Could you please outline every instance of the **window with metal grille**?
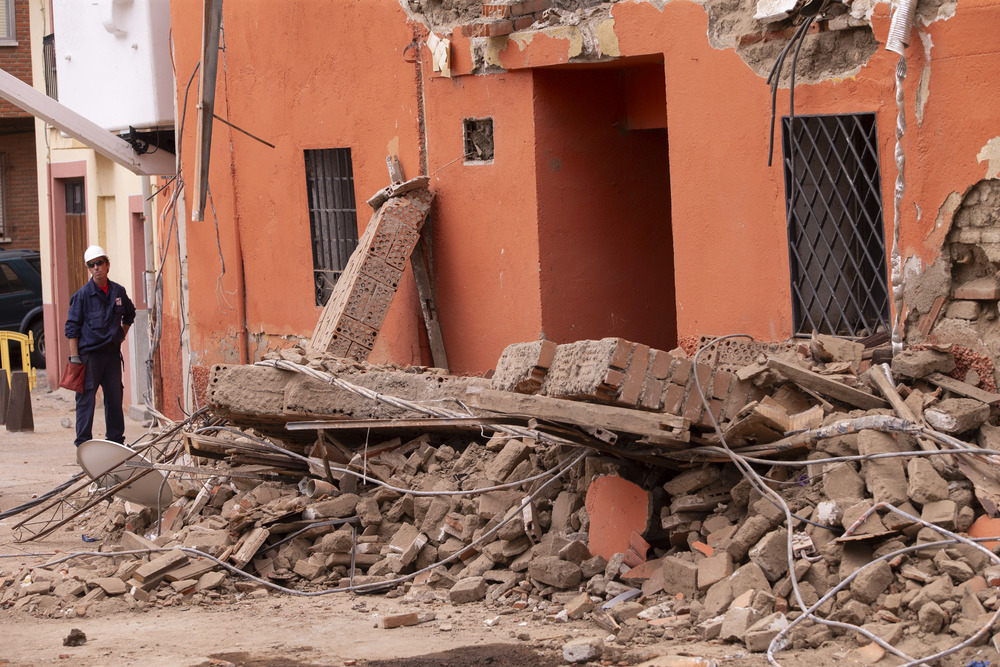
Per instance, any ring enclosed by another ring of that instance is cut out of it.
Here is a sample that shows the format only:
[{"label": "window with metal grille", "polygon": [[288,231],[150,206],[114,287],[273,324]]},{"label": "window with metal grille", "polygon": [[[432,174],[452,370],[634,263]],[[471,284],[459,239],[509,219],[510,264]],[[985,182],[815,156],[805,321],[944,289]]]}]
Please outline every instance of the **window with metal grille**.
[{"label": "window with metal grille", "polygon": [[43,60],[46,90],[48,96],[54,99],[58,99],[56,59],[54,39],[54,34],[50,34],[43,37]]},{"label": "window with metal grille", "polygon": [[325,305],[332,291],[333,286],[341,274],[358,243],[358,233],[351,152],[349,148],[305,150],[305,163],[313,256],[316,305]]},{"label": "window with metal grille", "polygon": [[782,123],[787,222],[795,334],[821,333],[850,337],[862,337],[890,328],[889,293],[886,265],[876,121],[875,113],[854,114],[786,117]]}]

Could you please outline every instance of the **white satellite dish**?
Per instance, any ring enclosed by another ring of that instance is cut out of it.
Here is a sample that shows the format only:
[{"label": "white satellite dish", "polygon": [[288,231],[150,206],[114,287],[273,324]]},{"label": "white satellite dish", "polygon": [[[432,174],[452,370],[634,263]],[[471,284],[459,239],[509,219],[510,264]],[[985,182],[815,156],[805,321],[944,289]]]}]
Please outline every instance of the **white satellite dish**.
[{"label": "white satellite dish", "polygon": [[81,468],[102,487],[112,487],[144,472],[143,476],[119,490],[116,495],[124,500],[150,507],[164,509],[173,501],[173,492],[163,473],[155,469],[127,467],[124,462],[129,459],[140,459],[132,448],[112,441],[97,439],[92,439],[80,444],[77,448],[77,459]]}]

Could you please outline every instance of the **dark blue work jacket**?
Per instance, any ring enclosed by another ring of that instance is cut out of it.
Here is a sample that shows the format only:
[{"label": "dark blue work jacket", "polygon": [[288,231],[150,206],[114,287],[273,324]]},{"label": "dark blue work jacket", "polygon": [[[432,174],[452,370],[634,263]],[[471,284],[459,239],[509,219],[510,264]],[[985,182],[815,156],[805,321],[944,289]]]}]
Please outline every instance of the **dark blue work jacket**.
[{"label": "dark blue work jacket", "polygon": [[78,338],[79,352],[81,356],[109,345],[117,347],[125,337],[122,328],[123,324],[131,326],[135,319],[135,308],[124,287],[112,281],[108,281],[109,290],[107,295],[91,280],[71,297],[65,328],[66,338]]}]

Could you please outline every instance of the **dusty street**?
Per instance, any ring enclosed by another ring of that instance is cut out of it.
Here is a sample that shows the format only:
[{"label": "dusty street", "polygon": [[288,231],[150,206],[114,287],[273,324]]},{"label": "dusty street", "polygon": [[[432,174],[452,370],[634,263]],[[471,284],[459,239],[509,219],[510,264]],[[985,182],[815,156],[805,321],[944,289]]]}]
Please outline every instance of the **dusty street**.
[{"label": "dusty street", "polygon": [[[109,598],[90,607],[85,616],[52,618],[15,609],[0,610],[0,665],[72,664],[77,665],[322,665],[379,664],[526,665],[562,664],[561,647],[566,641],[582,637],[607,637],[607,632],[583,620],[566,624],[551,624],[541,612],[502,613],[482,605],[429,605],[375,595],[361,597],[339,594],[311,597],[271,594],[260,597],[223,597],[199,603],[164,606],[126,602],[124,598]],[[63,483],[78,472],[70,425],[73,414],[73,395],[65,390],[50,391],[43,385],[32,393],[35,432],[13,433],[0,429],[0,511],[8,510]],[[40,540],[15,544],[11,528],[32,512],[0,520],[0,579],[74,551],[96,551],[109,546],[84,541],[85,515]],[[656,655],[714,656],[722,664],[765,664],[761,656],[748,657],[733,646],[650,643],[608,644],[604,657],[614,663],[637,664]],[[435,619],[417,626],[388,630],[376,628],[376,616],[414,611],[434,611]],[[75,627],[88,638],[80,647],[63,646],[63,641]],[[145,432],[139,423],[126,420],[129,443]],[[432,654],[457,649],[452,655],[433,658]],[[104,434],[99,412],[95,435]],[[488,648],[497,642],[509,645],[501,650]],[[791,653],[786,664],[796,664]]]}]

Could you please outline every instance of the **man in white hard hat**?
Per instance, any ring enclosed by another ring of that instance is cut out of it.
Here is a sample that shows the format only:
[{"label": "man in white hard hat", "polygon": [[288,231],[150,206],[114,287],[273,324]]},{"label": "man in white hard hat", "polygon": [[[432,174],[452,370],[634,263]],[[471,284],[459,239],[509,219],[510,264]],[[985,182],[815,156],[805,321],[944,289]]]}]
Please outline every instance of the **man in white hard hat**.
[{"label": "man in white hard hat", "polygon": [[92,244],[84,253],[84,260],[93,278],[71,297],[65,330],[70,346],[70,363],[86,363],[84,390],[76,395],[76,446],[91,439],[97,388],[103,389],[105,409],[106,439],[124,444],[123,385],[122,381],[123,361],[121,345],[135,319],[135,308],[124,287],[108,279],[110,261],[104,249]]}]

